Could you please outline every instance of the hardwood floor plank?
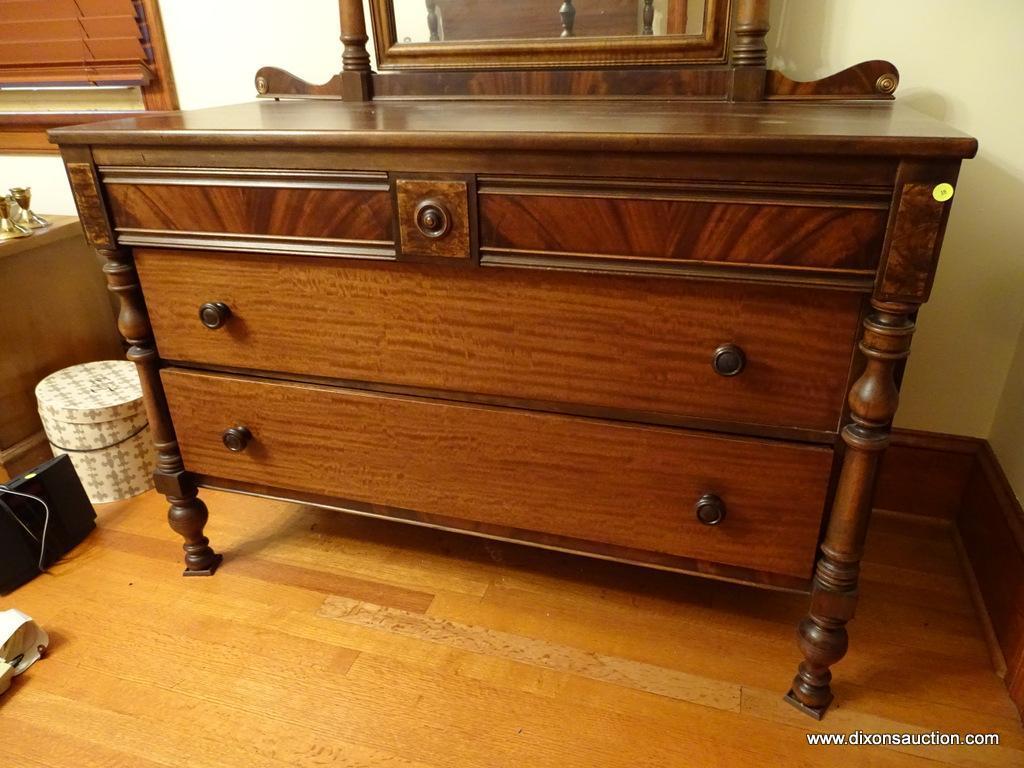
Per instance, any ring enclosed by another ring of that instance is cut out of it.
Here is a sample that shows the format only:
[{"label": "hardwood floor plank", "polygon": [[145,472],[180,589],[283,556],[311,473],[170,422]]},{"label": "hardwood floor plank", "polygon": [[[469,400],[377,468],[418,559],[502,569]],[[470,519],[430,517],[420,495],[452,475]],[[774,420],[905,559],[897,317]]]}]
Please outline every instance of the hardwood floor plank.
[{"label": "hardwood floor plank", "polygon": [[739,686],[619,657],[602,655],[521,635],[461,623],[431,616],[420,616],[407,612],[333,596],[325,599],[320,615],[336,620],[479,654],[495,655],[531,665],[556,670],[716,708],[739,711]]}]

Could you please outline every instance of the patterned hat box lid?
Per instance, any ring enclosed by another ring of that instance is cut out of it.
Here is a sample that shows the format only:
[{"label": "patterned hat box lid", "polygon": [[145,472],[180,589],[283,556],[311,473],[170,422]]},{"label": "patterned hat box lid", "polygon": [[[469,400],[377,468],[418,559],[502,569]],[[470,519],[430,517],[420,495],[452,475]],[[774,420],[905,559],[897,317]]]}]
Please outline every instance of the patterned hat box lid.
[{"label": "patterned hat box lid", "polygon": [[141,384],[134,364],[126,360],[90,362],[65,368],[46,377],[36,387],[35,392],[41,417],[61,422],[92,424],[134,417],[144,412]]},{"label": "patterned hat box lid", "polygon": [[39,413],[54,454],[68,453],[92,503],[108,502],[138,494],[152,486],[152,469],[154,465],[154,451],[149,433],[141,386],[135,365],[128,361],[100,361],[73,366],[56,372],[41,381],[35,389]]}]

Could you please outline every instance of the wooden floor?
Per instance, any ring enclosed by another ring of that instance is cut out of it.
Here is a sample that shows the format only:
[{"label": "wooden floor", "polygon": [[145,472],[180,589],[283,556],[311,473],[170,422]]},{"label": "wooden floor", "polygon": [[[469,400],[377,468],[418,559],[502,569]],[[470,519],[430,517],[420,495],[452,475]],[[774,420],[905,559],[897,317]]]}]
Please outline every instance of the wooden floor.
[{"label": "wooden floor", "polygon": [[[876,516],[850,654],[837,669],[837,704],[819,725],[781,701],[797,661],[793,627],[806,608],[806,598],[539,551],[276,502],[208,492],[211,540],[227,557],[215,578],[181,579],[178,543],[164,521],[164,501],[153,493],[99,509],[100,527],[68,560],[0,602],[0,608],[16,607],[34,616],[52,635],[52,651],[0,698],[0,765],[4,768],[346,766],[487,768],[832,765],[855,766],[1024,766],[1024,733],[991,661],[947,532]],[[999,732],[999,747],[808,747],[807,731],[850,732]]]}]

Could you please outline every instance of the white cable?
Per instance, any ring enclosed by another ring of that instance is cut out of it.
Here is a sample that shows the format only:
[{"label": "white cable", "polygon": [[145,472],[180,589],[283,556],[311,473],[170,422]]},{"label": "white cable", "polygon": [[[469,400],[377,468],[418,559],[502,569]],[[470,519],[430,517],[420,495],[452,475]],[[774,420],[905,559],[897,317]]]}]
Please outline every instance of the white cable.
[{"label": "white cable", "polygon": [[34,500],[40,503],[43,507],[45,512],[43,528],[40,540],[40,554],[38,564],[38,568],[40,572],[45,572],[44,562],[45,556],[45,546],[50,516],[50,510],[48,505],[43,498],[11,489],[4,485],[0,484],[0,493],[6,493]]}]

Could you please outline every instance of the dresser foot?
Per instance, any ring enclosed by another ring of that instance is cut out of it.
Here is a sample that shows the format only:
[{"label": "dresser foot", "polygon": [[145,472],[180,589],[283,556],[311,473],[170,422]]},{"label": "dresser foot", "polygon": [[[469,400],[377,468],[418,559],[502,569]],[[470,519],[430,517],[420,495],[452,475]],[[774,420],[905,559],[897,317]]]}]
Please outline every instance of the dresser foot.
[{"label": "dresser foot", "polygon": [[832,700],[831,693],[827,703],[819,707],[808,706],[796,698],[792,688],[784,697],[784,700],[801,712],[819,721],[823,718]]},{"label": "dresser foot", "polygon": [[214,551],[209,545],[209,541],[203,532],[208,519],[208,511],[206,505],[194,494],[189,497],[167,496],[170,503],[168,518],[170,527],[184,538],[183,548],[185,553],[185,576],[212,576],[222,561],[222,556]]},{"label": "dresser foot", "polygon": [[[819,720],[823,717],[834,698],[830,685],[832,677],[830,667],[838,662],[845,656],[848,646],[848,638],[844,619],[824,619],[811,615],[804,619],[797,628],[798,643],[805,660],[800,664],[790,690],[785,697],[788,702],[804,713]],[[854,596],[850,594],[846,599],[852,616]]]}]

